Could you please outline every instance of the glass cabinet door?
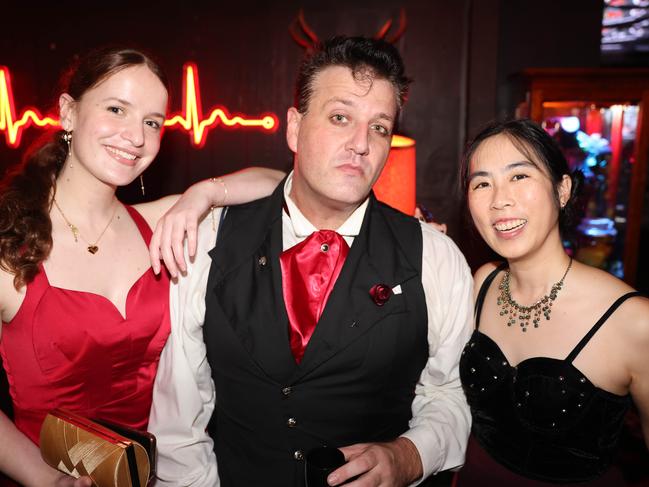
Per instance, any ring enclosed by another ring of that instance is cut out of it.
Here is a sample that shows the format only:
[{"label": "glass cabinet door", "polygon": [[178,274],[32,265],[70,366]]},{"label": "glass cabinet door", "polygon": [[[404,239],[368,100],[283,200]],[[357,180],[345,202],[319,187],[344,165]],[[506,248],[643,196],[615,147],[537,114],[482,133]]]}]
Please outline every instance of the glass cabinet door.
[{"label": "glass cabinet door", "polygon": [[578,260],[607,270],[633,286],[649,271],[649,256],[644,248],[647,244],[644,235],[649,233],[649,219],[647,214],[649,199],[649,68],[608,68],[530,68],[523,71],[514,80],[523,84],[518,87],[518,95],[525,94],[524,100],[518,97],[517,115],[526,116],[542,124],[561,146],[572,168],[581,170],[584,175],[582,209],[579,215],[576,230],[567,241],[567,248]]},{"label": "glass cabinet door", "polygon": [[582,173],[583,179],[575,229],[571,235],[567,235],[565,243],[567,250],[579,261],[604,269],[624,280],[624,251],[632,171],[636,149],[636,138],[639,108],[637,104],[606,104],[578,101],[563,101],[559,102],[545,101],[542,106],[542,126],[559,144],[573,171],[577,170]]}]

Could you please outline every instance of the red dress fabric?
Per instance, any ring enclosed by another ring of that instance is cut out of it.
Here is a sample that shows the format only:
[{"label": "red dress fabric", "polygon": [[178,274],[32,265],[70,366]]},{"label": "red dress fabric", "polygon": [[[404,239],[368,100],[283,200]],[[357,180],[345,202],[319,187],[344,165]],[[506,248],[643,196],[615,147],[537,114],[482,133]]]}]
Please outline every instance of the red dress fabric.
[{"label": "red dress fabric", "polygon": [[[128,293],[125,319],[112,302],[101,295],[51,286],[42,265],[41,270],[26,288],[26,295],[20,309],[11,322],[4,324],[0,344],[0,352],[7,376],[14,409],[14,420],[17,428],[38,445],[41,424],[47,412],[55,408],[65,408],[90,418],[102,419],[142,430],[147,429],[154,380],[160,355],[170,331],[169,294],[169,278],[164,272],[156,277],[150,268],[134,282]],[[148,246],[152,232],[143,218],[132,207],[126,207]]]}]

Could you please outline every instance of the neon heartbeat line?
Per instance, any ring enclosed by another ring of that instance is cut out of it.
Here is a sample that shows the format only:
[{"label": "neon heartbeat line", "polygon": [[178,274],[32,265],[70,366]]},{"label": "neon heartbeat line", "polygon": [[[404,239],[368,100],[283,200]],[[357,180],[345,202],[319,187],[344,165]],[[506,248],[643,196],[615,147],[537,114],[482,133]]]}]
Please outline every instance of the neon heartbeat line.
[{"label": "neon heartbeat line", "polygon": [[186,63],[184,67],[183,86],[184,97],[182,114],[176,115],[165,121],[165,126],[172,128],[179,127],[190,132],[192,143],[197,147],[202,147],[205,143],[208,128],[212,128],[221,123],[227,127],[257,127],[267,131],[274,132],[278,126],[277,117],[273,114],[266,114],[260,119],[247,119],[240,115],[236,114],[231,118],[224,107],[216,107],[207,118],[201,120],[202,114],[201,99],[198,79],[198,67],[193,63]]},{"label": "neon heartbeat line", "polygon": [[[222,106],[215,107],[206,118],[203,118],[199,83],[198,68],[194,63],[185,63],[183,70],[183,108],[181,112],[166,120],[164,125],[171,129],[182,129],[189,133],[191,142],[195,147],[200,148],[204,146],[209,129],[215,128],[221,124],[227,128],[256,128],[272,134],[277,130],[279,123],[276,115],[272,113],[263,114],[259,119],[247,118],[240,114],[230,115],[227,109]],[[59,125],[59,120],[50,116],[43,117],[37,109],[29,107],[17,119],[9,69],[4,66],[0,66],[0,131],[4,132],[7,145],[12,148],[19,148],[23,131],[32,125],[39,127],[54,127]]]},{"label": "neon heartbeat line", "polygon": [[20,119],[16,119],[10,74],[8,68],[0,65],[0,131],[4,131],[6,140],[9,147],[16,148],[19,146],[23,129],[27,127],[31,124],[41,127],[58,125],[59,121],[49,117],[42,117],[36,109],[26,109]]}]

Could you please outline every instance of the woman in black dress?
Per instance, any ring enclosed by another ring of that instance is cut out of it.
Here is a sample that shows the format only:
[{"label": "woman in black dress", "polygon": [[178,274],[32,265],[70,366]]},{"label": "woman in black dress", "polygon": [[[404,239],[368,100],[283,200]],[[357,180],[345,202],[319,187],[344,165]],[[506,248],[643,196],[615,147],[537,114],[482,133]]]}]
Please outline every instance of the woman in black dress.
[{"label": "woman in black dress", "polygon": [[473,415],[473,428],[465,466],[456,479],[459,486],[474,485],[553,485],[565,483],[609,486],[624,485],[620,473],[610,466],[626,412],[633,401],[638,409],[646,440],[649,436],[649,301],[612,275],[574,260],[565,253],[560,235],[572,209],[577,184],[559,148],[545,131],[529,120],[517,120],[489,125],[469,145],[463,163],[461,177],[473,222],[485,242],[507,261],[503,264],[491,263],[482,266],[475,274],[476,329],[461,358],[461,378]]}]

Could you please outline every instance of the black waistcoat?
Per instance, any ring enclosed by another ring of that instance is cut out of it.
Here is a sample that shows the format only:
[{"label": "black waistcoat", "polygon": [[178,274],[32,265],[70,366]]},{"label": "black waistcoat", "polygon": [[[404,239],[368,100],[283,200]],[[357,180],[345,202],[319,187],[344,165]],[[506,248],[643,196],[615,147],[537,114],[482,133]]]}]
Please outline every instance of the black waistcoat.
[{"label": "black waistcoat", "polygon": [[[354,443],[391,440],[408,429],[415,386],[428,357],[426,305],[421,280],[422,236],[418,222],[380,203],[372,195],[359,235],[355,240],[300,365],[295,363],[289,347],[288,320],[283,299],[279,256],[282,250],[282,220],[283,184],[271,197],[230,209],[222,224],[216,246],[210,253],[212,260],[207,289],[204,336],[216,390],[216,408],[210,429],[214,441],[222,487],[298,487],[304,485],[303,456],[312,448],[325,444],[338,447]],[[382,307],[374,302],[368,291],[376,284],[401,285],[402,293],[393,295]]]}]

